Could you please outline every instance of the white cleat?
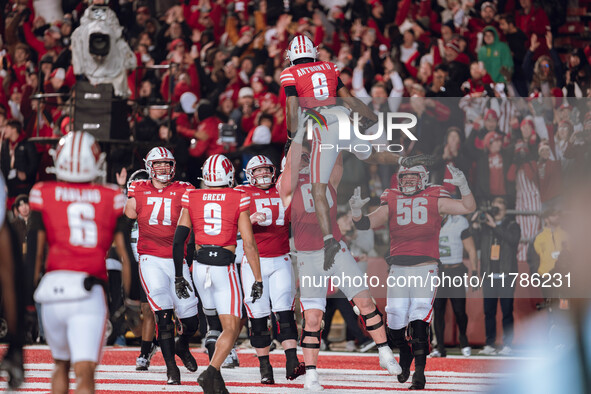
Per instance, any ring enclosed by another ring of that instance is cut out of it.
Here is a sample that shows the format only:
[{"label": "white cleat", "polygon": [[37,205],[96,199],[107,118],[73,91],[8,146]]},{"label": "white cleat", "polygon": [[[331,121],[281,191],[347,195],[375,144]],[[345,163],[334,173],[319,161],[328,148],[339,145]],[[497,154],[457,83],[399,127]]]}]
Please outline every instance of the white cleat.
[{"label": "white cleat", "polygon": [[392,350],[388,347],[382,347],[378,349],[379,353],[379,361],[380,367],[387,370],[390,375],[396,376],[402,373],[402,369],[394,357]]},{"label": "white cleat", "polygon": [[498,353],[500,355],[507,356],[512,354],[513,352],[512,348],[508,346],[504,346]]},{"label": "white cleat", "polygon": [[461,349],[462,355],[466,357],[470,357],[472,353],[472,348],[469,346],[468,346]]},{"label": "white cleat", "polygon": [[324,391],[324,386],[320,385],[319,380],[318,371],[313,369],[306,371],[305,378],[304,389],[308,391],[315,392]]},{"label": "white cleat", "polygon": [[497,353],[496,349],[493,346],[487,345],[481,350],[480,350],[478,354],[483,355],[496,355]]},{"label": "white cleat", "polygon": [[221,366],[221,368],[232,368],[239,367],[239,361],[236,350],[233,348],[226,358],[224,362]]}]

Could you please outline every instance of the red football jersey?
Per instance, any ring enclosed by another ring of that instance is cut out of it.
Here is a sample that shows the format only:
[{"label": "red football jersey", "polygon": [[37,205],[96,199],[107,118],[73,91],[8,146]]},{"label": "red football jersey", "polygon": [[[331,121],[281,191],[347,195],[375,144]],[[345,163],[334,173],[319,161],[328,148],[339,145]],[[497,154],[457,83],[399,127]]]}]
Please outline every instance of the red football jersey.
[{"label": "red football jersey", "polygon": [[128,197],[136,200],[137,221],[139,230],[138,249],[139,255],[149,255],[168,259],[172,259],[172,248],[174,236],[181,210],[181,202],[184,192],[195,189],[190,183],[176,181],[161,189],[155,188],[150,180],[139,180],[131,183],[128,192]]},{"label": "red football jersey", "polygon": [[390,256],[427,256],[435,259],[439,259],[439,237],[442,218],[438,210],[438,199],[450,197],[449,192],[441,186],[429,186],[423,191],[411,196],[404,195],[397,189],[387,189],[381,196],[381,205],[388,205],[389,213],[390,243]]},{"label": "red football jersey", "polygon": [[[295,247],[296,251],[316,251],[324,248],[324,244],[322,232],[319,226],[312,195],[312,186],[310,182],[310,176],[307,174],[299,174],[298,183],[291,204],[291,216]],[[333,236],[337,241],[341,240],[342,236],[337,223],[337,196],[336,191],[329,183],[327,191],[327,199],[330,211],[330,219],[333,232]]]},{"label": "red football jersey", "polygon": [[312,108],[320,106],[334,105],[336,103],[338,80],[340,73],[335,63],[318,61],[317,62],[307,63],[291,66],[284,70],[280,76],[281,86],[284,88],[288,86],[295,86],[300,101],[300,105],[305,108]]},{"label": "red football jersey", "polygon": [[260,212],[266,214],[266,220],[253,225],[254,236],[259,250],[260,257],[277,257],[289,253],[290,249],[289,242],[289,216],[290,212],[289,207],[285,209],[275,185],[266,190],[263,190],[251,185],[242,185],[235,188],[246,192],[250,197],[250,213]]},{"label": "red football jersey", "polygon": [[41,213],[46,232],[49,249],[46,265],[46,272],[57,270],[67,270],[84,272],[103,280],[108,280],[105,260],[107,252],[111,246],[117,219],[122,215],[125,204],[125,197],[115,185],[79,184],[53,181],[37,183],[30,192],[30,208]]},{"label": "red football jersey", "polygon": [[237,245],[236,239],[238,230],[238,221],[240,213],[244,211],[248,211],[250,204],[250,196],[242,191],[231,188],[223,188],[221,189],[205,189],[191,190],[184,194],[182,200],[182,207],[188,209],[195,234],[195,241],[196,245],[213,245],[222,247],[226,246]]}]

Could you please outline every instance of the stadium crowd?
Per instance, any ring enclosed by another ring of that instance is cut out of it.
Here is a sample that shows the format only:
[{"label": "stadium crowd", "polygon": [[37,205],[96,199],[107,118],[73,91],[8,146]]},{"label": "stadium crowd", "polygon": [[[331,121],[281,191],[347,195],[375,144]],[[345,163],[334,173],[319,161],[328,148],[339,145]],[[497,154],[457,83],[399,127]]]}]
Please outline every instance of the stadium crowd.
[{"label": "stadium crowd", "polygon": [[[417,142],[411,141],[402,134],[393,142],[404,146],[404,155],[433,154],[439,162],[430,168],[432,184],[452,178],[446,165],[451,163],[464,172],[481,210],[497,197],[504,197],[506,207],[523,213],[515,217],[521,230],[518,260],[526,261],[529,246],[542,228],[539,215],[552,216],[557,210],[563,186],[591,164],[591,109],[584,99],[591,95],[591,46],[569,48],[557,47],[555,38],[566,17],[566,2],[522,0],[477,1],[473,0],[413,0],[223,1],[197,0],[149,2],[120,0],[108,2],[124,28],[124,37],[136,56],[138,68],[128,74],[130,145],[110,150],[111,180],[125,186],[121,168],[130,173],[144,166],[142,160],[153,146],[167,146],[175,154],[177,179],[197,184],[203,162],[212,155],[222,153],[233,160],[240,181],[246,179],[242,170],[253,155],[265,154],[279,167],[287,137],[285,114],[286,97],[279,78],[289,62],[284,55],[291,38],[301,33],[310,37],[318,48],[318,60],[335,62],[343,84],[357,97],[367,99],[375,111],[399,110],[417,114]],[[72,130],[71,113],[73,86],[84,77],[73,74],[70,38],[88,4],[76,1],[45,1],[19,0],[8,3],[3,11],[0,105],[1,148],[0,163],[7,184],[8,208],[24,235],[29,213],[27,195],[37,181],[52,179],[45,169],[51,165],[49,145],[28,140],[34,137],[60,137]],[[361,165],[350,155],[343,157],[346,176],[341,183],[338,196],[343,212],[355,186],[362,184],[363,195],[372,197],[369,205],[377,208],[382,191],[394,184],[396,167],[383,165]],[[375,248],[366,248],[367,242],[349,248],[357,258],[382,254],[378,247],[387,245],[387,232],[375,230]],[[339,223],[350,243],[360,241],[346,214]],[[234,126],[235,142],[219,139],[219,125]],[[36,94],[62,93],[41,99],[30,97]],[[153,69],[153,65],[170,65],[169,69]],[[457,189],[448,184],[450,194]]]}]

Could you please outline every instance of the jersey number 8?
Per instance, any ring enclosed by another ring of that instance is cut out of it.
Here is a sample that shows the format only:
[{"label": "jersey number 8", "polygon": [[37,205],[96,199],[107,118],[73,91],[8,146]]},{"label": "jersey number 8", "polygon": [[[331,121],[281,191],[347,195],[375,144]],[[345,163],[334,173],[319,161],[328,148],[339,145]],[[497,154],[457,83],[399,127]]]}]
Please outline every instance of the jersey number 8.
[{"label": "jersey number 8", "polygon": [[324,100],[328,98],[329,94],[327,78],[325,74],[320,72],[316,72],[311,76],[312,82],[313,87],[314,97],[319,100]]}]

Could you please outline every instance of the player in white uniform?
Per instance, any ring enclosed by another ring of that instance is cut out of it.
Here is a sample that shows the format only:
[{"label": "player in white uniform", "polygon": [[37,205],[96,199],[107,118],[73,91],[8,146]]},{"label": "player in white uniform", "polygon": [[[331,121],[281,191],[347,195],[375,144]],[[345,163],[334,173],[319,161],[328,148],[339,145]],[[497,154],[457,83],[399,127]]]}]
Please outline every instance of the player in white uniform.
[{"label": "player in white uniform", "polygon": [[[352,146],[356,147],[351,151],[361,160],[368,160],[372,154],[373,148],[369,141],[360,139],[351,129],[349,140],[340,140],[340,118],[348,118],[352,112],[359,114],[360,129],[370,135],[378,131],[378,117],[370,108],[354,97],[340,80],[340,72],[334,63],[315,60],[318,52],[308,36],[298,35],[291,42],[287,50],[287,57],[292,64],[281,73],[280,80],[286,95],[286,125],[290,137],[296,135],[296,131],[306,125],[307,117],[302,115],[302,111],[310,111],[322,118],[323,126],[314,123],[311,151],[310,175],[312,187],[312,196],[315,203],[318,222],[323,236],[324,246],[324,270],[326,271],[331,267],[340,248],[339,242],[333,238],[326,195],[329,181],[333,168],[341,150],[351,150]],[[401,158],[398,154],[383,151],[375,153],[376,159],[383,163],[397,163]],[[373,141],[382,144],[388,144],[385,136],[379,141]],[[337,103],[337,96],[343,101]],[[405,165],[412,165],[408,161]]]},{"label": "player in white uniform", "polygon": [[[443,220],[439,238],[439,251],[441,264],[440,276],[445,275],[452,278],[452,284],[455,277],[459,277],[461,281],[466,273],[475,274],[477,263],[477,252],[468,221],[465,217],[458,215],[446,215]],[[445,314],[448,297],[451,303],[459,331],[460,348],[464,356],[471,356],[471,350],[466,333],[468,318],[466,311],[466,297],[465,288],[456,286],[448,287],[445,282],[438,289],[434,305],[434,327],[437,340],[437,348],[431,352],[430,357],[446,357],[446,352],[444,344],[445,320]],[[464,248],[469,255],[468,266],[463,263],[463,254]]]},{"label": "player in white uniform", "polygon": [[[147,299],[146,293],[139,282],[140,290],[140,304],[142,316],[142,325],[140,350],[140,354],[136,360],[136,370],[141,371],[149,369],[151,359],[158,349],[158,346],[154,343],[155,329],[155,325],[154,314],[151,309]],[[130,246],[136,262],[139,262],[139,257],[137,245],[139,237],[139,226],[135,220],[131,230]],[[143,168],[134,172],[129,178],[127,185],[127,189],[129,189],[133,181],[141,180],[145,180],[150,178],[149,172]]]},{"label": "player in white uniform", "polygon": [[[400,349],[400,364],[403,372],[397,378],[402,383],[409,379],[411,360],[415,358],[415,369],[409,389],[424,389],[426,381],[424,373],[429,346],[428,335],[436,289],[431,287],[430,276],[437,275],[439,252],[439,236],[441,225],[441,216],[447,214],[467,214],[475,210],[476,204],[465,177],[461,171],[449,165],[448,168],[453,178],[445,181],[459,187],[462,200],[453,200],[442,186],[428,185],[429,176],[425,167],[421,165],[409,168],[401,166],[398,172],[398,188],[387,189],[381,197],[382,205],[369,215],[364,217],[361,209],[370,199],[361,199],[359,186],[349,201],[355,226],[360,230],[380,227],[388,223],[390,234],[390,255],[386,260],[390,266],[389,283],[395,283],[399,286],[388,286],[387,314],[388,332],[393,344]],[[422,277],[421,282],[411,278]],[[401,277],[406,279],[402,282],[398,281]],[[407,337],[411,337],[410,345]]]},{"label": "player in white uniform", "polygon": [[[306,374],[304,388],[311,391],[323,391],[316,368],[320,343],[323,316],[326,305],[326,297],[328,284],[323,278],[345,275],[353,278],[364,276],[344,242],[340,241],[341,235],[336,220],[336,189],[342,176],[342,162],[338,161],[333,170],[327,193],[329,204],[329,213],[334,237],[341,247],[335,258],[335,264],[326,272],[318,262],[323,256],[323,242],[319,235],[319,226],[315,216],[314,201],[311,194],[309,155],[307,151],[302,152],[302,146],[295,140],[289,152],[285,170],[277,184],[284,204],[290,207],[295,247],[297,251],[301,296],[300,300],[305,322],[302,328],[301,345],[303,349]],[[398,375],[402,371],[389,347],[381,313],[374,303],[365,284],[355,285],[355,281],[345,282],[338,287],[354,303],[356,311],[378,348],[380,366],[385,369],[392,375]]]},{"label": "player in white uniform", "polygon": [[76,391],[82,393],[94,392],[94,371],[101,358],[105,335],[108,311],[105,298],[105,287],[108,279],[105,261],[106,253],[114,241],[122,263],[122,280],[125,293],[130,294],[131,270],[125,242],[125,223],[122,216],[125,199],[116,185],[99,185],[91,182],[100,174],[101,161],[105,158],[92,135],[82,132],[71,132],[60,140],[54,155],[56,177],[58,181],[40,182],[33,187],[30,194],[31,215],[29,224],[39,240],[36,251],[28,251],[35,255],[35,283],[43,266],[46,239],[49,245],[45,273],[34,294],[34,300],[42,305],[42,317],[46,336],[55,364],[52,379],[52,393],[68,393],[70,369],[72,365],[76,376]]},{"label": "player in white uniform", "polygon": [[[174,237],[173,252],[175,267],[180,271],[183,255],[183,245],[189,234],[191,228],[195,229],[195,247],[197,251],[197,260],[193,265],[193,281],[202,301],[203,309],[208,321],[209,330],[221,331],[209,367],[198,377],[198,382],[206,394],[228,393],[220,371],[221,365],[230,352],[239,333],[242,310],[242,291],[237,278],[235,263],[235,254],[237,231],[242,234],[244,251],[255,276],[255,281],[251,289],[251,296],[254,302],[262,296],[263,284],[260,270],[258,249],[253,235],[249,212],[250,198],[246,193],[232,188],[234,180],[234,168],[229,159],[222,155],[216,154],[209,157],[203,165],[203,181],[207,188],[187,191],[182,197],[182,211]],[[187,283],[176,288],[178,297],[188,297],[193,288]]]},{"label": "player in white uniform", "polygon": [[[253,304],[251,297],[245,297],[244,301],[249,321],[249,335],[251,344],[256,350],[260,365],[261,384],[274,384],[273,370],[269,360],[269,351],[271,343],[271,333],[268,325],[271,312],[275,314],[278,327],[278,339],[281,343],[286,355],[286,379],[292,380],[305,373],[304,364],[299,361],[296,354],[298,333],[293,309],[295,292],[293,274],[290,255],[289,236],[290,212],[284,206],[275,185],[275,167],[267,156],[257,155],[250,159],[245,170],[248,185],[236,187],[250,195],[250,217],[256,242],[259,249],[261,271],[264,287],[262,299]],[[247,259],[244,257],[242,264],[242,282],[245,289],[251,288],[255,279]]]},{"label": "player in white uniform", "polygon": [[[180,216],[182,195],[188,190],[195,189],[191,184],[174,180],[176,162],[174,157],[168,149],[161,147],[155,147],[147,155],[145,160],[146,168],[150,175],[150,180],[140,180],[132,182],[128,191],[128,198],[125,208],[125,213],[131,229],[133,219],[138,221],[139,231],[138,246],[140,279],[151,308],[155,315],[159,343],[167,368],[167,384],[180,385],[180,373],[175,360],[175,354],[179,356],[187,369],[192,372],[197,371],[197,364],[189,349],[189,340],[197,330],[199,321],[197,315],[197,298],[193,292],[186,298],[179,298],[175,290],[176,287],[190,282],[190,271],[186,261],[182,263],[180,273],[175,271],[172,249],[175,229]],[[173,313],[181,322],[181,333],[175,344]]]}]

